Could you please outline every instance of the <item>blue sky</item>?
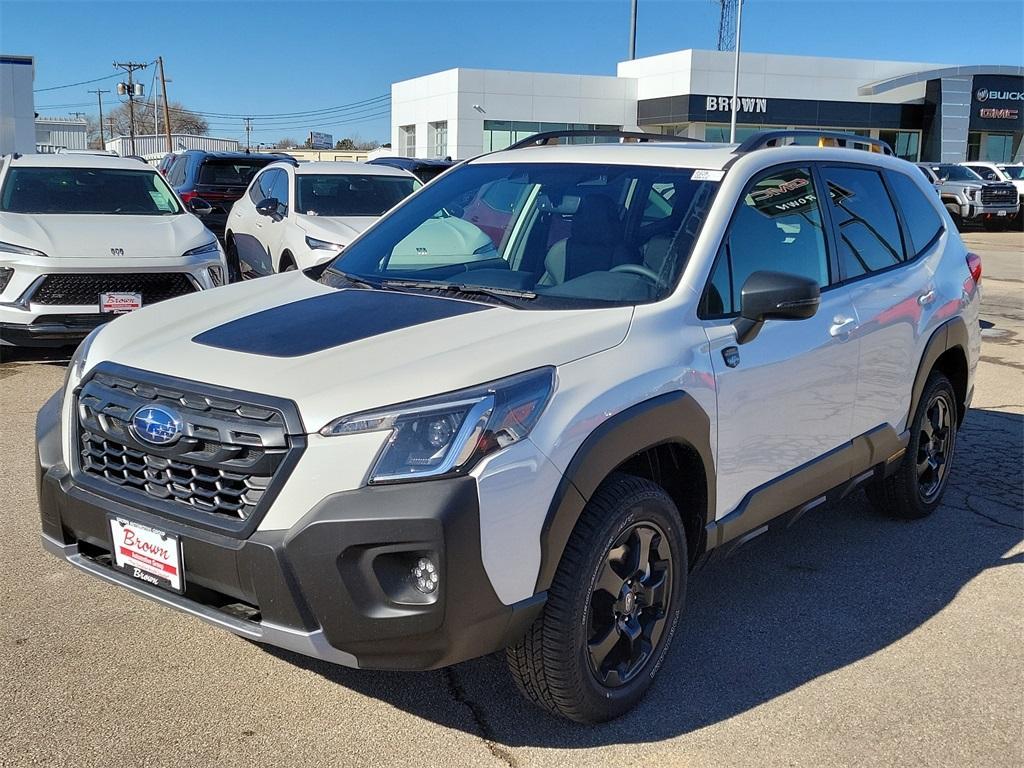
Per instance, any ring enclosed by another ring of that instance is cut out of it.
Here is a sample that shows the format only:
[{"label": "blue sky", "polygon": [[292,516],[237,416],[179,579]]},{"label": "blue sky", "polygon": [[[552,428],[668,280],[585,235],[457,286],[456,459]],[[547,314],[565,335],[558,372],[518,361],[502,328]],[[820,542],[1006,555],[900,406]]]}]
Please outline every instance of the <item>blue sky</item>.
[{"label": "blue sky", "polygon": [[[196,110],[226,114],[281,114],[366,102],[328,120],[309,122],[304,117],[254,120],[253,142],[304,137],[309,128],[386,141],[390,139],[386,103],[368,101],[388,93],[391,82],[456,66],[613,75],[616,62],[627,56],[629,0],[532,1],[307,2],[188,2],[165,0],[50,2],[43,0],[0,0],[0,52],[35,55],[37,90],[111,74],[113,60],[153,61],[158,54],[165,58],[170,98]],[[972,64],[1024,64],[1024,3],[1019,0],[816,0],[746,0],[743,14],[744,51]],[[715,48],[719,8],[715,0],[639,0],[638,56],[689,48]],[[114,80],[36,93],[37,112],[62,116],[73,110],[96,111],[87,89],[111,87]],[[212,135],[243,136],[241,119],[211,118]],[[152,69],[141,74],[148,90]]]}]

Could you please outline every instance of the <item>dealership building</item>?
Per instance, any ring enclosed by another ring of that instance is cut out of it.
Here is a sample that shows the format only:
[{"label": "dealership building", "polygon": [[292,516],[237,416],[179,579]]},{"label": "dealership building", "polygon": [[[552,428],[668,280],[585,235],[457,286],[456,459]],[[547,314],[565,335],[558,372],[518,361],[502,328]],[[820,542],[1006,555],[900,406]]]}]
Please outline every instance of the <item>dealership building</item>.
[{"label": "dealership building", "polygon": [[[621,128],[682,135],[709,141],[728,141],[734,58],[731,52],[687,50],[620,62],[615,77],[456,68],[396,83],[392,87],[392,147],[403,156],[466,158],[500,148],[539,131],[579,128]],[[937,63],[861,60],[750,53],[741,54],[737,139],[766,128],[815,128],[847,131],[883,139],[904,159],[955,162],[967,160],[1021,161],[1024,130],[1024,66],[961,66]]]}]

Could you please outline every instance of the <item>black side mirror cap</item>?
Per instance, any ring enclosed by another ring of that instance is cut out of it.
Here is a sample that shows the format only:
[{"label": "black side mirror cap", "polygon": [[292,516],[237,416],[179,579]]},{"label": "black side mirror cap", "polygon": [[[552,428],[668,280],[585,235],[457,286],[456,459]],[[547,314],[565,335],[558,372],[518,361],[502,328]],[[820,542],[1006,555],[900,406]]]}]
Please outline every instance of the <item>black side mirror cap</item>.
[{"label": "black side mirror cap", "polygon": [[820,287],[816,281],[806,277],[785,273],[769,271],[758,271],[751,274],[744,283],[741,289],[740,317],[733,322],[739,344],[743,344],[753,340],[766,320],[796,320],[807,319],[815,315],[820,304]]},{"label": "black side mirror cap", "polygon": [[278,213],[279,201],[275,198],[265,198],[256,205],[256,210],[260,215],[273,217]]},{"label": "black side mirror cap", "polygon": [[207,201],[198,197],[193,197],[188,202],[188,208],[191,213],[198,216],[205,216],[210,214],[214,211],[212,205]]}]

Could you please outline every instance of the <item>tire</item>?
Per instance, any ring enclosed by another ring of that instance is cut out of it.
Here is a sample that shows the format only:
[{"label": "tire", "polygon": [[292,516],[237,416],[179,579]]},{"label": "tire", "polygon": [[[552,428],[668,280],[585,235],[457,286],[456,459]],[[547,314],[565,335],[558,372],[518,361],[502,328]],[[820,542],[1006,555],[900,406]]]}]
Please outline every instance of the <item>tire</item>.
[{"label": "tire", "polygon": [[999,232],[1007,230],[1009,225],[1009,221],[1005,219],[998,219],[994,220],[986,220],[983,225],[986,231],[993,232]]},{"label": "tire", "polygon": [[228,283],[234,283],[241,281],[241,270],[240,261],[236,245],[234,239],[230,238],[227,243],[226,256],[225,254],[228,267]]},{"label": "tire", "polygon": [[958,205],[954,204],[946,204],[946,209],[949,213],[958,232],[963,232],[964,224]]},{"label": "tire", "polygon": [[[616,472],[603,482],[586,506],[568,542],[550,589],[544,610],[520,641],[505,651],[510,672],[523,696],[549,712],[584,724],[612,720],[634,707],[650,686],[667,653],[680,620],[687,582],[687,544],[680,516],[670,497],[656,483]],[[646,540],[647,568],[641,567]]]},{"label": "tire", "polygon": [[949,379],[941,372],[933,371],[927,381],[912,422],[910,439],[905,456],[893,474],[868,486],[867,493],[874,506],[881,512],[897,518],[916,519],[928,516],[938,507],[945,491],[955,455],[957,432],[957,414],[956,397]]}]

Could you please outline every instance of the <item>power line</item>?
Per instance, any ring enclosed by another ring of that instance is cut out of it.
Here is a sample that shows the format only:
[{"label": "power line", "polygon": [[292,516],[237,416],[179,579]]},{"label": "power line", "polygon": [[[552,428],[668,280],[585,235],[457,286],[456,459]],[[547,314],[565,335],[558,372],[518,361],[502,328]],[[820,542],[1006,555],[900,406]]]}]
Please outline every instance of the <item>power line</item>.
[{"label": "power line", "polygon": [[68,84],[37,89],[34,89],[33,93],[37,93],[63,89],[108,80],[118,76],[119,73],[115,72],[115,73],[92,79]]},{"label": "power line", "polygon": [[171,107],[172,111],[185,112],[208,118],[239,119],[249,118],[264,120],[300,119],[306,117],[327,116],[327,113],[340,112],[352,110],[378,102],[390,99],[390,94],[384,94],[375,97],[337,106],[299,112],[270,113],[262,114],[230,113],[221,113],[175,107]]}]

